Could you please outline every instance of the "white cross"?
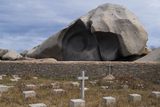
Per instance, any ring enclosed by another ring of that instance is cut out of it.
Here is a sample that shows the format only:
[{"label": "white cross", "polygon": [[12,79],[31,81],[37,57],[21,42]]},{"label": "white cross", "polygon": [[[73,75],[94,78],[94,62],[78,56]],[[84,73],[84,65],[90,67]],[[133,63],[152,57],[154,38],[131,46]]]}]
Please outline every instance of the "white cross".
[{"label": "white cross", "polygon": [[85,89],[84,91],[85,85],[85,80],[89,79],[87,78],[89,77],[85,77],[85,73],[86,72],[82,71],[82,77],[78,77],[78,80],[81,80],[81,99],[85,100],[84,99],[85,95]]}]

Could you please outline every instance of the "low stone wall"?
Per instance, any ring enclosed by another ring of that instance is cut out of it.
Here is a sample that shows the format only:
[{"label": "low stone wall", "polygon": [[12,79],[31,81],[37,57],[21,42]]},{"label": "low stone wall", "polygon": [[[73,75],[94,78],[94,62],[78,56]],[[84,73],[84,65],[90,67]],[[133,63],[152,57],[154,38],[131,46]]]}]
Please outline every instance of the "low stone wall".
[{"label": "low stone wall", "polygon": [[91,61],[85,62],[74,62],[70,61],[64,62],[35,62],[15,61],[0,61],[0,74],[11,74],[30,75],[38,75],[47,77],[60,78],[67,78],[76,77],[81,74],[79,73],[83,70],[87,72],[85,73],[91,78],[101,78],[107,74],[109,73],[109,66],[111,66],[111,68],[110,72],[115,76],[122,76],[127,75],[137,77],[144,79],[148,81],[160,81],[160,63],[151,62],[147,63],[137,62],[89,62]]}]

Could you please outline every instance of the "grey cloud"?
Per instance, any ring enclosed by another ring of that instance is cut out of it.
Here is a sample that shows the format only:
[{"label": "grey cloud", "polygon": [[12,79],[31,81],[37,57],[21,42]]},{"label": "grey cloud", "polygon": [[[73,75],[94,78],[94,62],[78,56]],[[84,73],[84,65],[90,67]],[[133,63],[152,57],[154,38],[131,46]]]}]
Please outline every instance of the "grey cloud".
[{"label": "grey cloud", "polygon": [[[148,0],[150,1],[144,0],[90,0],[58,0],[60,1],[54,0],[1,0],[0,3],[0,36],[1,38],[3,34],[3,39],[0,39],[0,47],[19,49],[31,48],[33,46],[40,43],[42,39],[43,40],[55,32],[59,30],[70,23],[73,20],[85,14],[85,13],[101,4],[106,3],[114,3],[123,5],[128,8],[136,14],[144,25],[148,32],[149,36],[149,40],[148,45],[151,45],[160,46],[160,42],[154,42],[159,40],[158,39],[160,32],[158,28],[160,27],[160,16],[159,12],[160,8],[160,1],[158,0]],[[26,43],[27,38],[30,39]],[[25,45],[28,43],[30,45]],[[17,41],[20,40],[19,42]]]}]

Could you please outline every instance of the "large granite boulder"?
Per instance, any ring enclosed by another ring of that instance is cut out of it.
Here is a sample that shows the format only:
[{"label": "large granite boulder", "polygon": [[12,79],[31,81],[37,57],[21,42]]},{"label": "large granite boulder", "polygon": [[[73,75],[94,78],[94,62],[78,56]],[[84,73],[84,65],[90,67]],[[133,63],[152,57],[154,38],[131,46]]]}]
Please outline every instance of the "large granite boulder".
[{"label": "large granite boulder", "polygon": [[134,14],[123,6],[111,4],[104,4],[91,11],[87,14],[72,22],[72,24],[67,27],[49,38],[41,44],[38,46],[30,50],[26,53],[26,56],[37,58],[55,58],[58,60],[68,60],[66,61],[75,60],[106,60],[104,61],[113,60],[130,60],[125,58],[131,57],[140,56],[146,53],[147,32],[145,30],[142,25]]},{"label": "large granite boulder", "polygon": [[147,55],[135,61],[138,62],[146,62],[151,61],[156,62],[160,62],[160,48],[158,48],[152,51]]},{"label": "large granite boulder", "polygon": [[0,49],[0,59],[2,59],[3,55],[4,55],[9,51],[6,49]]},{"label": "large granite boulder", "polygon": [[5,60],[19,60],[23,58],[20,54],[15,51],[8,50],[8,52],[2,56],[2,59]]}]

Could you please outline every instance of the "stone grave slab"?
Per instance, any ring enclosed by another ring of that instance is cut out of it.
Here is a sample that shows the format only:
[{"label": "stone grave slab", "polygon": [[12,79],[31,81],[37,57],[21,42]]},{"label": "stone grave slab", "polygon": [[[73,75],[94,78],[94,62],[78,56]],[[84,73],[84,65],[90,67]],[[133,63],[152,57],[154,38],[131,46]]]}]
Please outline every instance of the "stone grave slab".
[{"label": "stone grave slab", "polygon": [[156,98],[160,98],[160,92],[158,91],[152,91],[151,96],[151,97]]},{"label": "stone grave slab", "polygon": [[115,106],[116,102],[116,98],[109,96],[107,97],[103,97],[103,101],[102,104],[103,106],[101,107],[109,107],[107,106],[111,107]]},{"label": "stone grave slab", "polygon": [[129,94],[128,99],[129,102],[134,102],[132,103],[140,102],[142,100],[142,96],[139,94]]},{"label": "stone grave slab", "polygon": [[33,90],[37,88],[37,86],[33,84],[27,84],[26,87],[28,89],[32,89]]},{"label": "stone grave slab", "polygon": [[34,104],[29,104],[29,107],[47,107],[47,105],[43,103],[38,103]]},{"label": "stone grave slab", "polygon": [[23,94],[25,98],[34,97],[36,96],[36,92],[34,91],[23,91]]},{"label": "stone grave slab", "polygon": [[10,88],[14,86],[8,86],[0,84],[0,93],[5,92],[7,92],[9,89]]},{"label": "stone grave slab", "polygon": [[79,99],[71,99],[70,102],[70,107],[85,107],[85,100]]}]

